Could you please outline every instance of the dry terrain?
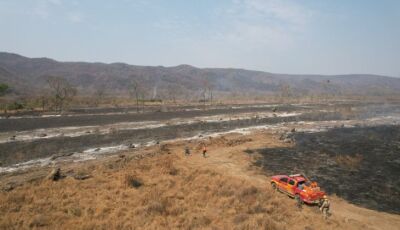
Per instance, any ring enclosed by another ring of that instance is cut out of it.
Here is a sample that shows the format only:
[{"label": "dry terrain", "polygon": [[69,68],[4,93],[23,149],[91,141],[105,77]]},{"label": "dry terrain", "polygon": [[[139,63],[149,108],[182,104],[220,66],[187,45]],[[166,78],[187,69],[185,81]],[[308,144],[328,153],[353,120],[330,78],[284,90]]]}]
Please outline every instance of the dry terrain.
[{"label": "dry terrain", "polygon": [[[355,206],[332,194],[331,216],[326,222],[315,206],[305,206],[301,209],[296,208],[295,201],[282,194],[272,190],[269,183],[268,169],[257,167],[255,163],[263,156],[248,150],[270,148],[290,148],[294,143],[287,143],[279,139],[279,135],[265,130],[246,135],[233,133],[211,138],[201,138],[188,141],[162,142],[158,145],[125,151],[119,154],[91,161],[71,163],[58,163],[63,177],[57,181],[52,181],[45,178],[52,167],[33,168],[26,171],[7,174],[2,176],[0,184],[3,190],[0,194],[0,229],[23,229],[32,228],[57,229],[220,229],[397,229],[400,224],[400,216],[371,210]],[[206,143],[209,149],[208,158],[203,158],[200,152],[202,141]],[[190,147],[191,156],[184,156],[184,146]],[[87,175],[91,177],[83,180]]]}]

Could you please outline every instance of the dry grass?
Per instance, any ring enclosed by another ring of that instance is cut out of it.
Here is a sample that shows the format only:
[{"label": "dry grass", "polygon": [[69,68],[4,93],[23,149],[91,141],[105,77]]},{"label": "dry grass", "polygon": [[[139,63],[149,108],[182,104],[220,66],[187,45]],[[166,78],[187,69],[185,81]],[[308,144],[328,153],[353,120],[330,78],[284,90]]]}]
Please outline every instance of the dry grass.
[{"label": "dry grass", "polygon": [[[55,182],[45,180],[28,183],[9,192],[0,193],[0,229],[21,229],[36,228],[59,229],[223,229],[364,229],[358,222],[348,224],[337,218],[331,218],[327,223],[314,208],[305,208],[301,211],[295,208],[295,201],[271,189],[266,178],[262,175],[256,176],[246,170],[246,154],[232,149],[218,149],[218,157],[215,153],[205,160],[200,154],[186,157],[182,154],[183,145],[169,146],[171,153],[137,160],[126,160],[121,164],[121,159],[117,157],[89,168],[84,171],[94,176],[86,180],[76,180],[71,177]],[[239,163],[229,165],[229,169],[223,163],[213,164],[227,159]],[[232,155],[232,151],[237,151],[235,157],[224,158]]]}]

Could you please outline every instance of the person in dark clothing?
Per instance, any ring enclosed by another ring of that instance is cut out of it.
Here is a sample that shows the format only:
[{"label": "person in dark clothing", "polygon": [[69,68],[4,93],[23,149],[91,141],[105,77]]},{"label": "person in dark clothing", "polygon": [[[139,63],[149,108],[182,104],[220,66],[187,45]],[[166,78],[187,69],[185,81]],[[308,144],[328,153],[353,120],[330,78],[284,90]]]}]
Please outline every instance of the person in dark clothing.
[{"label": "person in dark clothing", "polygon": [[190,155],[190,150],[188,146],[185,146],[185,155],[188,156]]}]

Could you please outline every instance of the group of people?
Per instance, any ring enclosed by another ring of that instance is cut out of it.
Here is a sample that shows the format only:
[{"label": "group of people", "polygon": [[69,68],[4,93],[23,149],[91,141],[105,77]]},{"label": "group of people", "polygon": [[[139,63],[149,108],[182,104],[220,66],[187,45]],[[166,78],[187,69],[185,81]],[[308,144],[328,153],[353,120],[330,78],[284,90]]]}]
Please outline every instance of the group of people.
[{"label": "group of people", "polygon": [[[325,194],[321,200],[320,200],[319,204],[319,208],[322,213],[324,217],[324,219],[327,219],[329,215],[330,203],[330,202],[326,195]],[[205,159],[207,156],[207,147],[203,142],[202,147],[202,154]],[[188,146],[185,146],[184,152],[186,156],[189,156],[191,154],[190,150]],[[312,188],[314,188],[318,186],[316,182],[313,182],[311,185]],[[302,187],[302,184],[301,185]]]},{"label": "group of people", "polygon": [[[330,208],[330,202],[326,195],[324,195],[322,199],[321,198],[318,205],[320,210],[323,215],[324,219],[326,220],[330,214],[329,212]],[[300,198],[296,198],[297,200],[297,207],[301,209],[302,205]]]},{"label": "group of people", "polygon": [[[205,144],[202,144],[202,154],[205,159],[207,157],[206,153],[207,155],[207,148]],[[189,147],[187,146],[185,146],[185,155],[188,156],[191,154],[190,151]]]}]

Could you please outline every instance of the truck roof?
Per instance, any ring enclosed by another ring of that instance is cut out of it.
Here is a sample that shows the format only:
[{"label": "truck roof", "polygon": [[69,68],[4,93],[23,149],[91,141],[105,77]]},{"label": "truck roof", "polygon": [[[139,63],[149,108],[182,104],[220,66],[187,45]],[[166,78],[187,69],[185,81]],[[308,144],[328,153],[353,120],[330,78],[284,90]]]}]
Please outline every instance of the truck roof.
[{"label": "truck roof", "polygon": [[273,176],[273,178],[278,179],[278,180],[283,177],[288,177],[296,181],[297,182],[307,181],[307,179],[305,178],[306,177],[300,174],[295,174],[293,175],[277,175]]},{"label": "truck roof", "polygon": [[303,175],[299,174],[293,174],[295,175],[290,175],[288,176],[298,182],[306,181],[306,179]]}]

